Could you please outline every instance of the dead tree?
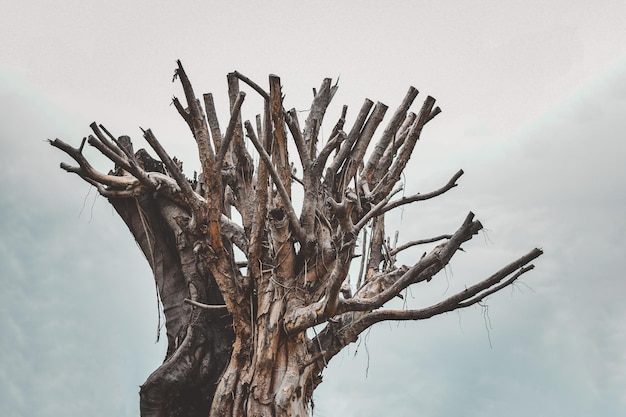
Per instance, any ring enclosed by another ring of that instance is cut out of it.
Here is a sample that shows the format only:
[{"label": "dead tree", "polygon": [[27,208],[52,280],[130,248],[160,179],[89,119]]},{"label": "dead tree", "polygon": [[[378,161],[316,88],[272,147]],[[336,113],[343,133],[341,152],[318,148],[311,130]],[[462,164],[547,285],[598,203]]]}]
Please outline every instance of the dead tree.
[{"label": "dead tree", "polygon": [[[128,136],[116,137],[101,125],[91,124],[92,132],[77,149],[58,139],[49,142],[70,156],[77,165],[60,164],[62,169],[80,176],[109,200],[129,228],[151,266],[166,319],[168,346],[164,363],[148,377],[140,391],[141,416],[306,416],[314,391],[328,362],[370,326],[386,320],[420,320],[475,304],[512,283],[534,266],[530,263],[543,252],[536,248],[483,280],[435,304],[418,309],[391,309],[387,303],[411,285],[429,282],[483,226],[470,212],[453,233],[399,245],[391,244],[385,233],[385,214],[400,207],[436,197],[455,187],[464,171],[457,171],[441,189],[398,198],[399,182],[424,127],[440,112],[432,97],[426,97],[417,114],[409,110],[419,92],[412,86],[376,140],[372,140],[387,111],[387,105],[365,100],[349,129],[344,126],[348,109],[345,105],[326,143],[320,143],[320,130],[327,109],[338,87],[325,78],[315,94],[306,120],[299,120],[296,110],[285,111],[279,76],[270,75],[267,90],[236,71],[227,75],[231,116],[225,128],[218,123],[212,94],[197,97],[180,61],[175,74],[182,84],[187,106],[174,97],[173,104],[188,125],[197,145],[202,172],[190,179],[182,173],[182,163],[168,154],[150,128],[142,133],[158,159],[154,159],[143,148],[135,152]],[[263,113],[254,122],[242,121],[241,108],[246,94],[239,87],[249,88],[264,99]],[[95,169],[82,153],[86,141],[113,162],[116,168],[105,174]],[[420,244],[441,242],[409,265],[397,265],[396,254]],[[289,157],[297,149],[297,161]],[[296,165],[302,176],[293,172]]]}]

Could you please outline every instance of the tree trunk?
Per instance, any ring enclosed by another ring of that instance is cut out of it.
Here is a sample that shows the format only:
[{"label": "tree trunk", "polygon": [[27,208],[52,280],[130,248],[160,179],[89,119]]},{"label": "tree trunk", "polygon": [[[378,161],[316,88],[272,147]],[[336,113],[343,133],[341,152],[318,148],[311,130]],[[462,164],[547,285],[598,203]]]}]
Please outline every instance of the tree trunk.
[{"label": "tree trunk", "polygon": [[[202,258],[193,253],[193,248],[179,224],[189,222],[189,216],[179,207],[167,201],[155,201],[149,196],[144,195],[131,199],[110,198],[111,203],[130,229],[152,268],[166,320],[168,348],[164,364],[150,376],[141,389],[141,416],[206,416],[212,403],[211,416],[306,416],[314,387],[319,379],[314,362],[309,364],[305,331],[287,336],[283,326],[283,319],[289,292],[274,279],[271,272],[265,272],[266,288],[263,296],[255,297],[256,321],[232,323],[232,318],[225,309],[207,309],[183,302],[187,299],[207,305],[223,305],[224,301],[210,272],[203,265]],[[276,237],[272,244],[290,246],[285,217],[270,222]],[[293,281],[293,258],[291,263],[283,262],[280,278]],[[277,257],[288,257],[286,248]]]},{"label": "tree trunk", "polygon": [[178,223],[186,221],[189,217],[184,210],[172,203],[164,200],[155,200],[149,195],[142,195],[134,198],[109,198],[110,202],[128,226],[152,268],[159,297],[163,307],[168,347],[163,365],[150,376],[140,390],[142,416],[206,416],[212,400],[218,380],[228,361],[234,337],[231,324],[232,319],[224,309],[211,311],[194,307],[183,300],[192,299],[206,304],[223,305],[223,299],[210,273],[198,270],[193,248],[187,241]]}]

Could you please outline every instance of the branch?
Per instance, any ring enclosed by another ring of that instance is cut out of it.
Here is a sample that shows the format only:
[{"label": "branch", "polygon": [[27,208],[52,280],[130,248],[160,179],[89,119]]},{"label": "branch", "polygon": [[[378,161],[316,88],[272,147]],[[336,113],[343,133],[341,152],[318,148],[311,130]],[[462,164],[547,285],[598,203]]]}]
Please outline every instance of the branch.
[{"label": "branch", "polygon": [[188,304],[201,308],[205,310],[214,311],[228,311],[227,306],[225,305],[209,305],[202,303],[186,298],[185,297],[184,301],[187,305]]},{"label": "branch", "polygon": [[[221,177],[220,170],[215,168],[215,156],[213,148],[210,141],[210,136],[206,118],[199,101],[196,97],[189,79],[184,69],[180,60],[177,60],[178,67],[175,73],[179,78],[184,91],[188,107],[188,117],[181,113],[188,123],[197,144],[199,156],[203,173],[204,179],[208,194],[215,193],[221,197]],[[221,210],[221,198],[219,198],[219,205]],[[175,98],[175,105],[177,100]]]},{"label": "branch", "polygon": [[[252,158],[248,152],[243,142],[244,133],[243,132],[241,114],[236,120],[232,141],[232,148],[236,158],[235,162],[238,166],[239,179],[244,182],[248,182],[250,181],[254,171],[254,167],[252,163]],[[240,93],[238,79],[234,74],[230,73],[227,76],[228,90],[230,110],[230,114],[234,116],[234,107]],[[246,194],[238,194],[238,197],[242,199],[247,199]]]},{"label": "branch", "polygon": [[338,151],[342,143],[347,137],[346,133],[343,130],[348,107],[343,105],[341,116],[330,135],[330,138],[319,154],[314,163],[315,176],[320,176],[330,154],[334,150]]},{"label": "branch", "polygon": [[249,246],[249,241],[246,235],[244,228],[230,219],[225,215],[222,214],[220,220],[221,232],[228,240],[233,242],[243,253],[247,253]]},{"label": "branch", "polygon": [[371,183],[378,164],[389,144],[395,136],[402,123],[405,119],[408,110],[418,94],[418,90],[413,87],[410,87],[402,102],[392,117],[381,137],[376,144],[374,150],[360,176],[366,181]]},{"label": "branch", "polygon": [[[543,254],[543,250],[535,248],[527,254],[507,265],[486,279],[436,304],[422,309],[412,310],[383,310],[371,312],[347,327],[345,331],[360,333],[377,322],[389,320],[421,320],[430,318],[437,315],[476,304],[489,295],[494,293],[511,284],[526,272],[534,269],[534,265],[525,265]],[[498,286],[498,283],[511,274],[514,274]]]},{"label": "branch", "polygon": [[358,276],[357,277],[356,289],[358,290],[360,288],[363,281],[363,275],[365,271],[366,258],[367,248],[366,244],[367,240],[367,230],[364,230],[363,233],[361,248],[361,259]]},{"label": "branch", "polygon": [[389,210],[384,210],[384,208],[391,198],[396,194],[402,190],[402,185],[393,191],[381,201],[373,208],[355,225],[355,229],[358,233],[369,221],[371,219],[382,214]]},{"label": "branch", "polygon": [[366,152],[372,138],[377,128],[381,123],[388,108],[384,103],[377,102],[362,131],[361,131],[355,144],[351,151],[349,158],[356,163],[344,165],[344,169],[340,176],[340,181],[343,180],[346,184],[355,176],[363,161]]},{"label": "branch", "polygon": [[353,146],[360,134],[362,128],[373,105],[373,101],[366,99],[360,110],[354,123],[347,137],[343,142],[339,150],[330,165],[326,171],[324,180],[326,184],[332,188],[335,184],[335,177],[347,158],[349,157]]},{"label": "branch", "polygon": [[344,246],[339,254],[329,277],[328,282],[323,313],[323,317],[327,319],[331,317],[336,313],[339,302],[339,295],[342,285],[348,274],[350,266],[350,262],[353,256],[356,239],[351,239],[350,241],[343,243]]},{"label": "branch", "polygon": [[312,103],[310,111],[305,122],[304,133],[304,137],[305,143],[308,147],[309,151],[309,155],[311,159],[315,159],[316,146],[318,133],[326,111],[332,99],[338,88],[337,84],[331,87],[332,80],[329,78],[325,78],[318,92],[316,93]]},{"label": "branch", "polygon": [[434,248],[430,253],[423,257],[383,291],[376,294],[369,294],[365,291],[366,298],[358,295],[348,300],[343,300],[339,308],[339,312],[352,311],[369,311],[380,307],[410,285],[430,279],[446,266],[454,254],[465,241],[469,240],[482,229],[482,224],[478,221],[473,220],[474,214],[470,212],[460,227],[454,234],[450,240]]},{"label": "branch", "polygon": [[154,150],[165,165],[168,171],[172,176],[180,188],[184,199],[189,204],[191,209],[193,210],[197,209],[199,200],[189,183],[172,159],[159,142],[150,129],[144,130],[142,129],[145,138],[148,143]]},{"label": "branch", "polygon": [[[101,124],[98,124],[99,129],[103,131],[124,154],[129,160],[135,160],[133,149],[133,145],[128,136],[124,136],[120,137],[120,140],[117,139]],[[127,139],[128,143],[123,145],[120,141],[123,137]]]},{"label": "branch", "polygon": [[[511,284],[523,274],[533,269],[533,265],[525,265],[543,253],[540,249],[535,249],[526,255],[506,266],[485,280],[439,303],[423,309],[413,310],[379,310],[357,314],[342,315],[337,324],[329,323],[310,344],[313,349],[319,346],[319,350],[325,352],[324,358],[330,359],[350,343],[355,342],[360,334],[374,324],[382,321],[395,320],[421,320],[430,318],[436,315],[462,308],[478,303],[487,296]],[[514,274],[499,285],[496,284],[514,272]]]},{"label": "branch", "polygon": [[214,159],[214,152],[210,142],[210,136],[206,120],[199,102],[195,97],[190,83],[185,74],[179,61],[177,61],[179,64],[179,75],[188,101],[189,111],[184,110],[176,97],[174,97],[173,102],[180,114],[187,123],[192,133],[197,145],[199,157],[203,173],[207,177],[211,171]]},{"label": "branch", "polygon": [[209,126],[215,149],[221,149],[221,140],[222,136],[221,133],[214,103],[213,96],[210,92],[206,94],[203,94],[203,97],[205,105],[205,109]]},{"label": "branch", "polygon": [[[265,163],[258,165],[257,174],[257,179],[255,201],[256,210],[254,210],[250,235],[250,243],[248,252],[248,276],[255,279],[261,276],[260,261],[268,207],[268,178],[269,180],[268,168]],[[271,136],[271,119],[269,105],[269,101],[265,101],[264,106],[264,121],[265,125],[262,129],[260,117],[257,117],[257,128],[265,145],[268,143]],[[246,122],[245,125],[248,137],[253,136],[253,143],[258,141],[250,122]]]},{"label": "branch", "polygon": [[94,121],[90,125],[91,129],[93,130],[97,137],[106,147],[112,151],[121,158],[124,158],[125,155],[121,148],[114,143],[108,140],[105,135],[103,135],[98,126]]},{"label": "branch", "polygon": [[375,168],[375,173],[373,176],[371,186],[378,185],[382,182],[385,177],[389,175],[389,169],[398,151],[404,143],[417,116],[414,112],[410,112],[406,117],[392,141],[388,146]]},{"label": "branch", "polygon": [[287,136],[285,131],[284,114],[282,99],[282,88],[280,78],[275,75],[269,75],[270,91],[270,112],[273,128],[273,136],[274,144],[272,148],[272,157],[275,163],[275,166],[289,198],[291,201],[291,167],[289,162],[289,158],[287,142]]},{"label": "branch", "polygon": [[353,224],[351,215],[356,204],[356,194],[352,193],[346,193],[341,201],[342,202],[337,202],[331,197],[326,198],[326,203],[330,206],[335,216],[338,220],[338,223],[343,233],[357,235],[358,233]]},{"label": "branch", "polygon": [[431,238],[412,241],[408,242],[405,244],[397,247],[389,251],[389,256],[393,257],[400,252],[411,247],[418,245],[426,244],[435,242],[440,240],[447,239],[451,239],[452,235],[447,234]]},{"label": "branch", "polygon": [[[379,195],[386,195],[393,186],[399,179],[407,164],[412,154],[418,139],[424,126],[441,111],[438,107],[433,109],[435,101],[434,97],[428,96],[425,100],[421,109],[418,117],[411,127],[405,140],[399,151],[400,153],[391,166],[388,174],[380,182],[380,189],[378,192]],[[381,197],[373,196],[376,199]]]},{"label": "branch", "polygon": [[[383,249],[385,234],[385,222],[384,215],[380,217],[375,217],[372,222],[371,229],[371,235],[368,247],[368,252],[367,261],[365,265],[365,275],[362,276],[362,282],[368,283],[377,272],[381,263],[384,259]],[[358,285],[357,291],[361,290],[361,285]]]},{"label": "branch", "polygon": [[193,133],[193,124],[189,112],[183,107],[178,98],[174,96],[172,99],[172,103],[173,103],[180,116],[184,119],[188,126],[191,130]]},{"label": "branch", "polygon": [[118,154],[115,150],[107,146],[92,135],[89,135],[87,142],[101,152],[105,156],[110,160],[125,170],[130,172],[131,168],[128,162],[123,155]]},{"label": "branch", "polygon": [[341,287],[349,271],[350,263],[354,249],[354,242],[347,243],[342,252],[334,261],[325,289],[323,298],[311,304],[302,307],[298,307],[290,309],[285,313],[284,324],[285,331],[290,334],[296,333],[312,327],[329,319],[336,314],[340,303],[339,295]]},{"label": "branch", "polygon": [[309,151],[305,145],[305,143],[300,127],[296,109],[292,108],[289,112],[285,114],[285,120],[294,140],[300,159],[302,165],[305,172],[308,170],[312,162],[310,156]]},{"label": "branch", "polygon": [[[192,119],[203,119],[202,110],[196,97],[194,92],[190,81],[184,69],[180,60],[176,60],[177,67],[175,74],[180,80],[185,95],[189,110],[189,114]],[[193,131],[197,126],[190,125]]]},{"label": "branch", "polygon": [[[196,141],[203,174],[204,183],[206,187],[206,194],[213,197],[206,200],[206,208],[212,224],[217,225],[223,208],[223,194],[221,169],[216,164],[214,151],[210,142],[210,136],[206,118],[205,117],[200,102],[196,97],[191,84],[184,70],[180,60],[177,60],[178,68],[175,75],[179,77],[187,100],[191,122],[190,127]],[[211,239],[214,244],[221,246],[221,238],[218,233],[217,229],[211,229]],[[181,185],[179,180],[184,178],[181,173],[176,179],[179,184],[184,191],[184,194],[189,196],[189,200],[192,201],[191,195],[187,191],[190,187]],[[198,210],[195,211],[200,214]]]},{"label": "branch", "polygon": [[[126,137],[129,142],[129,148],[122,145],[103,125],[97,125],[94,121],[90,126],[100,141],[99,143],[93,136],[89,136],[89,144],[95,147],[106,156],[119,166],[128,172],[140,181],[144,185],[151,189],[156,187],[155,181],[149,177],[148,173],[139,166],[132,151],[132,143],[130,143],[130,138]],[[100,129],[106,133],[111,138],[112,142],[106,140]]]},{"label": "branch", "polygon": [[233,76],[242,81],[248,85],[261,95],[264,99],[265,100],[269,100],[270,96],[269,95],[264,89],[247,77],[235,70],[232,74]]},{"label": "branch", "polygon": [[462,308],[476,304],[480,302],[490,295],[495,293],[506,287],[511,284],[516,280],[522,275],[531,270],[535,268],[532,264],[521,268],[512,276],[503,282],[488,289],[488,290],[476,295],[475,297],[462,302],[458,303],[459,308]]},{"label": "branch", "polygon": [[448,183],[439,189],[429,193],[423,194],[417,194],[407,197],[403,197],[380,208],[376,215],[381,215],[400,206],[412,203],[414,202],[427,200],[438,196],[457,186],[456,181],[464,174],[464,170],[459,170],[448,182]]},{"label": "branch", "polygon": [[301,243],[304,241],[305,234],[300,225],[298,218],[292,205],[286,189],[279,176],[279,175],[271,161],[270,157],[258,140],[254,134],[249,134],[254,131],[250,122],[246,120],[245,124],[246,130],[250,139],[255,147],[273,180],[280,195],[292,227],[296,236]]},{"label": "branch", "polygon": [[216,157],[216,162],[219,170],[221,168],[222,164],[227,151],[235,132],[235,129],[240,117],[241,107],[245,98],[245,92],[239,92],[235,102],[232,109],[230,121],[224,136],[224,140],[222,142]]},{"label": "branch", "polygon": [[[129,178],[129,176],[117,176],[107,175],[100,172],[93,168],[82,154],[79,149],[75,148],[59,139],[49,140],[49,144],[61,150],[70,156],[79,164],[80,168],[70,166],[64,163],[60,164],[61,168],[68,172],[78,174],[81,178],[86,179],[88,178],[99,184],[127,189],[133,186],[138,182],[136,178]],[[89,182],[93,185],[97,185],[95,183]]]},{"label": "branch", "polygon": [[129,196],[133,195],[136,191],[134,189],[121,191],[109,191],[100,183],[87,176],[81,168],[77,167],[73,167],[68,165],[64,163],[60,163],[60,167],[68,173],[75,173],[82,179],[88,183],[95,187],[100,194],[105,197],[125,196]]}]

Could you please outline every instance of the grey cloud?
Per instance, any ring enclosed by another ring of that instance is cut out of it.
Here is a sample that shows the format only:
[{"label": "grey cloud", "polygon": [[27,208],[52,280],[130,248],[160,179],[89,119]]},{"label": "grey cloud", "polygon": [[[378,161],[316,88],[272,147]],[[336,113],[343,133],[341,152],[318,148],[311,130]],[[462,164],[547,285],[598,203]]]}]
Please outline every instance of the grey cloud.
[{"label": "grey cloud", "polygon": [[[0,167],[11,174],[3,178],[0,206],[0,278],[2,282],[0,329],[3,335],[0,344],[0,414],[10,416],[138,415],[136,396],[139,385],[161,358],[162,347],[153,345],[156,334],[156,301],[149,271],[121,222],[99,196],[92,210],[92,197],[87,198],[86,207],[80,212],[88,188],[60,170],[54,160],[64,157],[44,142],[49,130],[60,136],[74,136],[75,132],[58,127],[64,118],[48,104],[39,102],[36,93],[28,97],[28,86],[0,84],[2,104],[11,108],[11,112],[2,111]],[[35,116],[40,124],[28,123]]]}]

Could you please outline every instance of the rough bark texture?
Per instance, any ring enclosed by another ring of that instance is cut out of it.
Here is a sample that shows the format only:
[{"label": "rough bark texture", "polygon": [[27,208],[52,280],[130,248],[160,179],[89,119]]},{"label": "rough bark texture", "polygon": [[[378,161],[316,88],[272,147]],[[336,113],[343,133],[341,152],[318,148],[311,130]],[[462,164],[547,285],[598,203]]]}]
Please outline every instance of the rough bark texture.
[{"label": "rough bark texture", "polygon": [[[436,197],[454,188],[464,171],[457,172],[438,190],[395,199],[397,184],[426,125],[440,112],[432,97],[426,98],[417,114],[409,111],[419,92],[412,86],[378,138],[374,139],[388,107],[366,99],[349,131],[344,131],[348,108],[344,106],[326,144],[319,144],[319,134],[327,108],[338,88],[327,78],[315,93],[308,115],[301,126],[296,110],[284,110],[280,78],[271,74],[268,91],[236,71],[227,76],[231,116],[222,134],[211,93],[203,96],[204,109],[180,62],[174,75],[180,80],[188,107],[175,98],[173,104],[188,125],[197,144],[202,173],[189,179],[182,174],[182,163],[165,151],[151,129],[144,131],[144,137],[159,159],[154,159],[144,148],[135,152],[129,136],[114,137],[102,125],[91,124],[93,133],[77,149],[58,139],[50,142],[74,159],[78,167],[62,163],[60,167],[83,178],[109,200],[128,227],[149,262],[164,311],[168,346],[165,362],[147,378],[140,391],[141,416],[307,416],[309,404],[328,361],[373,324],[387,320],[419,320],[478,303],[533,268],[531,261],[543,253],[536,248],[482,281],[434,305],[415,310],[391,310],[384,306],[409,286],[429,282],[483,226],[469,212],[456,231],[436,237],[391,244],[385,233],[385,214],[398,207]],[[240,81],[264,98],[265,105],[255,124],[241,121],[241,110],[246,94],[240,90]],[[107,175],[94,170],[82,153],[85,142],[97,148],[116,165]],[[396,255],[417,245],[442,242],[408,265],[396,265]],[[352,280],[348,273],[354,259],[362,271]],[[297,159],[290,158],[290,141],[297,151]],[[303,195],[301,203],[294,205],[294,195]],[[309,332],[314,326],[323,326],[319,331]]]}]

